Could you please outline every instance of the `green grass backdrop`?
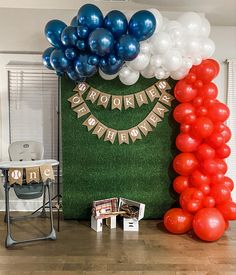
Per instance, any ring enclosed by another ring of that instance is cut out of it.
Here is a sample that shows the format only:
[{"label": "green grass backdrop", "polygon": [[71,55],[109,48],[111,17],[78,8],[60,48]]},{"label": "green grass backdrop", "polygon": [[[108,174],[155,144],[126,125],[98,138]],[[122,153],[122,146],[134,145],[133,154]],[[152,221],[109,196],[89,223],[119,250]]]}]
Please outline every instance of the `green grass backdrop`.
[{"label": "green grass backdrop", "polygon": [[[163,213],[172,206],[175,201],[171,186],[174,175],[171,164],[173,157],[176,153],[175,143],[175,139],[178,129],[177,125],[172,118],[172,114],[173,106],[166,114],[164,120],[158,124],[156,128],[145,137],[142,135],[142,140],[138,140],[134,143],[118,145],[117,137],[113,145],[109,142],[105,142],[101,139],[99,140],[96,135],[92,135],[82,123],[91,114],[89,114],[78,119],[76,114],[70,107],[70,103],[66,100],[74,94],[73,90],[75,83],[64,77],[61,84],[62,130],[63,204],[64,217],[67,219],[87,219],[90,217],[92,201],[112,197],[123,197],[141,202],[146,204],[145,219],[158,218],[162,217]],[[92,114],[102,123],[111,128],[118,130],[131,128],[141,122],[153,108],[156,102],[150,103],[139,108],[137,104],[135,109],[121,110],[111,110],[110,106],[106,109],[90,102],[86,102],[89,107]],[[97,75],[87,81],[90,85],[99,90],[110,94],[123,95],[135,93],[147,88],[157,81],[156,79],[148,79],[140,78],[136,84],[131,86],[126,86],[121,83],[118,78],[111,81],[105,81]]]}]

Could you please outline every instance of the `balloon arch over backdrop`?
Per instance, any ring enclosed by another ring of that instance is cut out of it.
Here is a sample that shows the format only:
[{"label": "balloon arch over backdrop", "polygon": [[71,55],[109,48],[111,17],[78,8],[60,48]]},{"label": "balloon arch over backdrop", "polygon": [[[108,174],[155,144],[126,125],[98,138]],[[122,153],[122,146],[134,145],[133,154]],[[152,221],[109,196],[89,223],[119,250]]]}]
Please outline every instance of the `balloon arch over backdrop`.
[{"label": "balloon arch over backdrop", "polygon": [[214,42],[208,38],[210,31],[210,25],[206,18],[192,12],[183,13],[176,21],[170,21],[163,17],[157,9],[142,10],[132,14],[125,14],[116,10],[111,11],[104,17],[98,6],[87,4],[80,8],[77,15],[72,20],[70,26],[59,20],[50,20],[45,27],[45,35],[52,46],[45,50],[43,54],[43,63],[49,69],[54,70],[60,76],[65,74],[74,81],[81,82],[92,76],[98,72],[103,79],[110,80],[118,77],[124,85],[132,85],[138,81],[140,74],[145,78],[167,79],[169,77],[178,81],[174,90],[174,95],[180,103],[174,110],[174,118],[180,125],[180,133],[176,139],[176,146],[181,153],[176,156],[173,161],[173,168],[178,174],[173,183],[174,190],[180,194],[179,202],[181,208],[174,208],[167,211],[164,217],[164,224],[168,231],[178,234],[186,233],[192,228],[199,238],[206,241],[214,241],[220,238],[228,226],[230,220],[236,220],[236,203],[231,200],[231,192],[234,187],[233,181],[225,175],[227,171],[227,165],[224,159],[230,155],[230,148],[226,143],[231,139],[230,129],[224,124],[230,114],[227,106],[217,100],[218,90],[216,86],[212,81],[219,73],[219,64],[214,60],[209,58],[213,55],[215,48]]}]

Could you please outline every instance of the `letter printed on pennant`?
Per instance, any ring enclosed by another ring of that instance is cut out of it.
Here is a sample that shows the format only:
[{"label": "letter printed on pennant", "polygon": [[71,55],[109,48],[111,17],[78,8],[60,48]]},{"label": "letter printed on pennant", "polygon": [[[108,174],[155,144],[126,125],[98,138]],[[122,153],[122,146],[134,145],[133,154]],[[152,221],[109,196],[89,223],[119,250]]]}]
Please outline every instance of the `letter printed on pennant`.
[{"label": "letter printed on pennant", "polygon": [[100,105],[104,107],[105,108],[107,108],[109,101],[111,96],[108,94],[100,92],[100,94],[97,105]]},{"label": "letter printed on pennant", "polygon": [[78,94],[75,94],[68,99],[68,100],[71,104],[71,108],[73,108],[78,105],[79,105],[84,102],[83,98],[77,93]]},{"label": "letter printed on pennant", "polygon": [[74,109],[73,110],[77,113],[77,117],[79,118],[89,113],[90,111],[86,103],[84,101],[84,103]]},{"label": "letter printed on pennant", "polygon": [[49,164],[45,164],[40,166],[40,171],[41,177],[43,182],[47,181],[48,179],[53,180],[55,180],[54,173],[52,167],[53,166]]},{"label": "letter printed on pennant", "polygon": [[132,141],[133,142],[134,142],[138,139],[142,139],[140,132],[138,128],[139,127],[134,127],[130,129],[129,130],[129,135]]},{"label": "letter printed on pennant", "polygon": [[154,85],[152,86],[145,90],[145,91],[149,98],[152,103],[155,99],[160,97],[160,95],[156,87]]},{"label": "letter printed on pennant", "polygon": [[128,130],[124,130],[122,131],[118,131],[118,140],[119,144],[120,144],[124,143],[129,144],[129,139]]},{"label": "letter printed on pennant", "polygon": [[159,116],[163,118],[164,118],[165,113],[168,112],[168,109],[164,106],[158,102],[157,103],[154,107],[153,110],[154,114],[155,113]]},{"label": "letter printed on pennant", "polygon": [[162,121],[161,120],[161,118],[157,116],[154,112],[150,112],[146,119],[153,127],[156,127],[158,122]]},{"label": "letter printed on pennant", "polygon": [[101,93],[97,90],[91,87],[91,88],[88,93],[86,99],[87,100],[89,100],[93,103],[96,101],[100,94]]},{"label": "letter printed on pennant", "polygon": [[78,91],[80,95],[82,95],[88,90],[89,86],[87,83],[83,82],[80,83],[79,82],[73,90],[74,91]]},{"label": "letter printed on pennant", "polygon": [[17,184],[22,185],[23,177],[23,169],[21,168],[10,168],[8,171],[8,181],[10,185],[15,184]]},{"label": "letter printed on pennant", "polygon": [[107,129],[108,128],[104,125],[102,123],[98,122],[95,128],[92,133],[93,134],[98,135],[96,136],[100,139],[106,131]]},{"label": "letter printed on pennant", "polygon": [[145,120],[143,120],[138,126],[138,127],[142,133],[146,136],[147,136],[148,132],[151,132],[152,130],[152,128],[149,123]]},{"label": "letter printed on pennant", "polygon": [[135,107],[134,102],[134,95],[132,94],[130,95],[128,95],[124,96],[124,104],[125,110],[129,108],[133,108]]},{"label": "letter printed on pennant", "polygon": [[112,96],[112,111],[113,109],[117,109],[121,110],[122,108],[122,96]]},{"label": "letter printed on pennant", "polygon": [[162,92],[161,97],[160,96],[159,101],[169,106],[171,106],[171,103],[173,99],[174,101],[174,97],[168,93],[166,92]]},{"label": "letter printed on pennant", "polygon": [[117,133],[117,131],[113,129],[109,128],[108,128],[105,135],[104,141],[108,141],[112,143],[113,144],[115,140]]},{"label": "letter printed on pennant", "polygon": [[91,129],[92,129],[97,125],[98,121],[92,114],[83,122],[82,126],[83,125],[85,125],[87,128],[89,132]]},{"label": "letter printed on pennant", "polygon": [[162,92],[167,90],[171,88],[167,81],[165,80],[161,80],[159,81],[155,84],[158,89]]},{"label": "letter printed on pennant", "polygon": [[26,168],[26,180],[27,184],[28,184],[32,182],[39,183],[40,179],[39,171],[39,167],[30,167]]},{"label": "letter printed on pennant", "polygon": [[144,104],[148,104],[147,96],[146,95],[145,91],[142,91],[137,93],[136,92],[135,97],[137,102],[139,107],[140,107]]}]

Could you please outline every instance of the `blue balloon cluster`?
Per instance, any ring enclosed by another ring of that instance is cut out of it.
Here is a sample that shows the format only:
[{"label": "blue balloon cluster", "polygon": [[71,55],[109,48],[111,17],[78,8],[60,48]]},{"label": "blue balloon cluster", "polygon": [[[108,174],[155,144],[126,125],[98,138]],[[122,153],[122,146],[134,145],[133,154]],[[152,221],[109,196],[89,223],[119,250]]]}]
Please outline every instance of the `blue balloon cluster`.
[{"label": "blue balloon cluster", "polygon": [[68,77],[77,82],[83,81],[88,77],[93,76],[99,68],[106,74],[112,75],[117,73],[120,69],[125,61],[130,61],[136,58],[140,50],[140,46],[139,42],[148,39],[154,33],[156,26],[156,20],[153,14],[146,10],[137,11],[128,22],[126,16],[121,12],[117,10],[111,10],[104,18],[100,9],[96,6],[92,4],[86,4],[79,9],[77,16],[72,19],[70,26],[59,20],[52,20],[47,23],[45,27],[45,35],[47,39],[53,47],[50,47],[45,50],[42,57],[44,65],[49,69],[54,70],[60,76],[66,73]]}]

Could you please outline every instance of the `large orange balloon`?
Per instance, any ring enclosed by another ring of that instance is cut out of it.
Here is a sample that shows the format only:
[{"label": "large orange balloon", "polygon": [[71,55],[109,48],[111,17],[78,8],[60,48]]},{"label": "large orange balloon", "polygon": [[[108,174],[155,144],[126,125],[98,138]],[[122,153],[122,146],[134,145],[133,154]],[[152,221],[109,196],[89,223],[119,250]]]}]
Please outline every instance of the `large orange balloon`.
[{"label": "large orange balloon", "polygon": [[225,202],[229,200],[231,195],[230,196],[230,191],[228,187],[227,187],[223,184],[216,184],[211,187],[210,196],[212,196],[215,200],[216,204],[220,204]]},{"label": "large orange balloon", "polygon": [[178,105],[174,110],[173,115],[175,120],[180,123],[184,123],[184,121],[186,117],[187,116],[191,114],[194,114],[195,110],[195,109],[192,104],[188,103],[182,103]]},{"label": "large orange balloon", "polygon": [[192,124],[191,131],[191,135],[198,138],[206,138],[212,134],[214,129],[214,126],[211,120],[207,117],[201,116],[203,117],[198,117],[194,123]]},{"label": "large orange balloon", "polygon": [[192,223],[193,215],[192,215],[186,211],[180,208],[174,208],[167,211],[164,216],[164,224],[167,230],[172,233],[177,234],[182,234],[188,232],[192,227]]},{"label": "large orange balloon", "polygon": [[217,209],[222,213],[223,217],[227,220],[236,220],[236,203],[231,201],[228,201],[222,204],[217,205]]},{"label": "large orange balloon", "polygon": [[178,176],[174,179],[173,183],[173,187],[176,192],[179,193],[183,192],[188,186],[189,188],[189,178],[185,176]]},{"label": "large orange balloon", "polygon": [[229,116],[230,112],[228,107],[223,103],[217,102],[219,103],[215,103],[210,109],[209,107],[208,114],[209,118],[213,121],[217,121],[224,122]]},{"label": "large orange balloon", "polygon": [[195,98],[197,94],[197,90],[194,87],[183,80],[180,80],[175,86],[174,90],[174,94],[176,99],[181,102],[189,102]]},{"label": "large orange balloon", "polygon": [[177,136],[176,141],[176,145],[177,149],[178,149],[183,152],[191,152],[196,151],[196,150],[200,144],[201,143],[201,139],[194,138],[192,137],[187,133],[181,133]]},{"label": "large orange balloon", "polygon": [[194,154],[190,153],[182,153],[178,155],[177,155],[174,160],[173,163],[173,167],[176,172],[181,175],[186,176],[190,175],[193,171],[197,169],[198,165],[198,162]]},{"label": "large orange balloon", "polygon": [[196,235],[201,239],[205,241],[215,241],[219,239],[223,234],[225,230],[225,221],[222,215],[218,209],[214,208],[204,208],[200,210],[199,210],[194,217],[193,222],[193,228]]}]

